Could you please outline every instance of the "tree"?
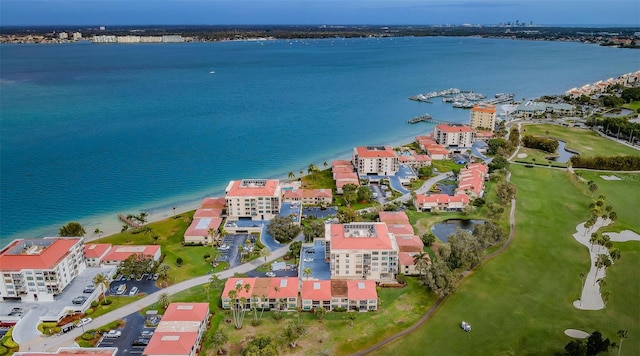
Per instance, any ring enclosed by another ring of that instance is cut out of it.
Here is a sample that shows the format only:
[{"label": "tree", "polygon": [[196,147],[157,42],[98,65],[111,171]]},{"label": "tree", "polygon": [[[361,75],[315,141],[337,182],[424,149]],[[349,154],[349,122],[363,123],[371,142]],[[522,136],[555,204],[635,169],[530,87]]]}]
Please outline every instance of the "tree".
[{"label": "tree", "polygon": [[97,273],[99,274],[95,275],[92,281],[94,285],[99,286],[101,289],[101,293],[104,294],[105,302],[107,299],[107,294],[106,292],[109,288],[110,281],[110,277],[107,274],[103,273]]},{"label": "tree", "polygon": [[429,247],[436,241],[436,237],[433,233],[430,232],[424,233],[421,238],[421,239],[425,246]]},{"label": "tree", "polygon": [[617,335],[619,338],[620,339],[618,351],[618,356],[620,355],[622,347],[623,341],[628,338],[628,334],[627,330],[622,330],[622,329],[617,331]]},{"label": "tree", "polygon": [[240,293],[243,288],[248,294],[248,290],[252,287],[250,284],[241,285],[243,284],[237,284],[234,290],[229,291],[228,295],[231,300],[231,307],[234,326],[238,329],[242,328],[246,311],[246,303],[247,301],[245,297],[239,297]]},{"label": "tree", "polygon": [[161,263],[158,267],[156,272],[160,274],[162,277],[165,281],[171,268],[168,264],[164,263]]},{"label": "tree", "polygon": [[94,234],[98,236],[98,239],[100,239],[102,234],[104,233],[102,232],[104,231],[100,230],[100,228],[97,228],[94,230]]},{"label": "tree", "polygon": [[619,249],[617,248],[613,248],[609,250],[609,255],[613,263],[614,262],[621,258],[621,253]]},{"label": "tree", "polygon": [[457,285],[459,278],[459,276],[450,270],[448,266],[445,262],[437,260],[431,264],[427,270],[425,281],[426,285],[437,295],[440,297],[444,297],[454,291]]},{"label": "tree", "polygon": [[277,216],[271,220],[267,226],[267,233],[280,243],[285,243],[290,241],[294,239],[300,232],[301,228],[293,222],[293,219],[289,216]]},{"label": "tree", "polygon": [[127,242],[129,242],[128,234],[129,226],[128,224],[123,224],[121,229],[121,233],[126,233],[127,238]]},{"label": "tree", "polygon": [[430,260],[429,257],[428,253],[424,252],[414,255],[413,261],[419,274],[419,276],[422,280],[424,278],[429,265]]},{"label": "tree", "polygon": [[359,314],[355,311],[349,311],[348,314],[349,321],[350,323],[350,327],[353,328],[355,320],[357,319],[357,314]]},{"label": "tree", "polygon": [[277,356],[278,354],[276,346],[272,340],[270,336],[255,336],[247,345],[247,346],[242,352],[242,356]]},{"label": "tree", "polygon": [[319,307],[314,309],[314,313],[318,319],[318,320],[322,320],[327,311],[325,307],[321,306]]},{"label": "tree", "polygon": [[181,267],[183,263],[183,259],[181,257],[177,257],[176,260],[176,265],[179,267]]},{"label": "tree", "polygon": [[302,242],[300,241],[295,241],[290,244],[289,245],[289,249],[288,254],[295,259],[296,264],[297,264],[297,260],[299,256],[300,255]]},{"label": "tree", "polygon": [[337,211],[337,217],[340,223],[349,223],[357,221],[358,217],[357,213],[350,207]]},{"label": "tree", "polygon": [[283,332],[282,336],[287,343],[293,348],[297,347],[297,343],[303,336],[307,334],[307,326],[299,320],[296,322],[292,321]]},{"label": "tree", "polygon": [[166,309],[168,306],[170,302],[170,296],[167,292],[160,294],[158,298],[158,303],[159,303]]},{"label": "tree", "polygon": [[177,206],[176,208],[176,206],[172,206],[173,214],[174,218],[176,217],[176,213],[175,213],[176,211]]},{"label": "tree", "polygon": [[362,186],[357,189],[357,200],[361,202],[370,202],[374,199],[372,190],[368,187],[364,186]]},{"label": "tree", "polygon": [[433,168],[430,166],[423,166],[418,169],[418,174],[421,179],[426,179],[432,176],[433,176]]},{"label": "tree", "polygon": [[288,175],[288,177],[291,181],[294,177],[295,179],[295,174],[292,172],[294,171],[290,171]]},{"label": "tree", "polygon": [[601,352],[607,351],[610,342],[608,338],[603,340],[602,335],[599,331],[594,331],[587,339],[586,347],[586,351],[587,355],[597,355]]},{"label": "tree", "polygon": [[63,237],[81,237],[85,235],[86,233],[84,228],[80,223],[76,222],[70,222],[65,225],[59,228],[58,236]]},{"label": "tree", "polygon": [[595,232],[591,234],[591,239],[590,237],[589,241],[591,244],[591,250],[593,250],[593,244],[599,240],[599,234],[596,232]]},{"label": "tree", "polygon": [[611,261],[608,255],[606,254],[598,254],[595,262],[596,272],[595,276],[594,277],[594,285],[595,285],[598,272],[601,268],[604,268],[605,270],[611,265]]},{"label": "tree", "polygon": [[592,197],[594,193],[598,190],[598,187],[596,183],[590,182],[588,186],[588,188],[591,194],[591,198]]},{"label": "tree", "polygon": [[303,270],[303,274],[307,279],[307,281],[309,277],[312,273],[312,269],[308,267],[307,267]]},{"label": "tree", "polygon": [[611,222],[615,222],[617,219],[617,213],[614,211],[613,211],[609,213],[609,219],[613,221]]},{"label": "tree", "polygon": [[216,350],[217,354],[225,353],[224,352],[224,347],[227,343],[229,339],[228,340],[228,336],[221,330],[217,330],[211,337],[211,342],[212,344]]},{"label": "tree", "polygon": [[214,238],[216,231],[214,228],[209,228],[208,231],[208,235],[210,239],[212,248],[214,245]]},{"label": "tree", "polygon": [[498,195],[499,198],[504,202],[510,201],[511,199],[515,198],[517,192],[517,188],[516,187],[513,183],[509,182],[501,182],[496,185],[496,191]]},{"label": "tree", "polygon": [[356,193],[358,188],[355,184],[349,183],[350,184],[345,184],[343,187],[343,198],[347,206],[351,206],[351,203],[357,198],[357,194]]},{"label": "tree", "polygon": [[266,247],[265,247],[260,250],[260,257],[263,257],[265,265],[267,262],[267,258],[271,255],[271,251]]},{"label": "tree", "polygon": [[325,233],[325,225],[323,221],[313,219],[315,220],[308,220],[303,227],[303,231],[305,238],[305,242],[311,242],[317,238],[323,238]]},{"label": "tree", "polygon": [[505,237],[505,232],[500,225],[492,221],[488,221],[483,224],[478,224],[474,226],[474,229],[472,234],[477,240],[483,248],[493,246],[503,241]]},{"label": "tree", "polygon": [[[585,281],[587,276],[587,273],[583,272],[580,273],[581,284],[580,295],[581,295],[584,288]],[[580,303],[581,305],[581,301],[580,299]]]},{"label": "tree", "polygon": [[472,269],[480,264],[483,249],[478,240],[471,235],[467,230],[457,229],[457,231],[449,237],[448,241],[451,248],[451,252],[447,262],[451,270],[460,268],[464,270]]},{"label": "tree", "polygon": [[493,160],[489,163],[488,168],[490,173],[491,172],[502,169],[508,168],[509,164],[509,163],[505,157],[498,155],[493,158]]}]

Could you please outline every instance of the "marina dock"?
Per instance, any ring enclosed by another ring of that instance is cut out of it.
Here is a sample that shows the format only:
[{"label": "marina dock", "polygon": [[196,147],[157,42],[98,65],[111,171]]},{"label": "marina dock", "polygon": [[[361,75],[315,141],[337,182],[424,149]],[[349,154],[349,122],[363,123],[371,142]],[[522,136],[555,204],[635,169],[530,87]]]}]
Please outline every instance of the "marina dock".
[{"label": "marina dock", "polygon": [[413,124],[420,122],[426,121],[430,121],[432,119],[431,115],[427,114],[424,115],[415,117],[409,120],[408,119],[408,123]]},{"label": "marina dock", "polygon": [[140,228],[140,224],[137,223],[129,219],[125,216],[122,214],[118,214],[118,216],[119,220],[120,220],[130,226],[130,227],[135,229]]}]

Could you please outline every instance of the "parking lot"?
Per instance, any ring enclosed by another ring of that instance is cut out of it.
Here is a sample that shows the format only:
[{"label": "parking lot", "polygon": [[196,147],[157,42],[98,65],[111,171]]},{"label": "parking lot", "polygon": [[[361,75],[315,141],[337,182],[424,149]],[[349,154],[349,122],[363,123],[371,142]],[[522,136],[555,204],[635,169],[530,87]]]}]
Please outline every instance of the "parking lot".
[{"label": "parking lot", "polygon": [[[330,265],[325,260],[325,246],[322,240],[317,240],[312,244],[304,244],[301,250],[300,273],[300,277],[303,281],[308,279],[329,280],[331,276],[330,271]],[[307,276],[302,273],[306,268],[310,268],[312,272],[310,276]]]},{"label": "parking lot", "polygon": [[125,327],[116,329],[116,331],[120,331],[120,336],[109,337],[105,337],[98,343],[97,347],[118,347],[116,355],[120,356],[129,355],[141,355],[154,331],[159,321],[160,317],[156,315],[146,316],[137,312],[124,317]]},{"label": "parking lot", "polygon": [[[113,295],[133,296],[141,293],[146,294],[150,294],[160,289],[156,286],[153,274],[144,274],[140,280],[127,276],[127,277],[120,275],[115,276],[110,285],[109,292],[108,294]],[[125,286],[120,294],[118,288],[123,285]],[[133,289],[136,293],[131,294]]]},{"label": "parking lot", "polygon": [[221,246],[217,249],[220,251],[220,255],[215,261],[222,262],[229,262],[229,268],[236,267],[240,262],[240,255],[238,249],[241,246],[246,247],[246,241],[249,240],[253,243],[255,243],[256,237],[252,235],[248,234],[227,234],[222,241]]},{"label": "parking lot", "polygon": [[317,219],[325,219],[332,216],[336,216],[338,208],[334,206],[330,206],[325,208],[317,207],[304,207],[302,212],[304,217],[313,217]]}]

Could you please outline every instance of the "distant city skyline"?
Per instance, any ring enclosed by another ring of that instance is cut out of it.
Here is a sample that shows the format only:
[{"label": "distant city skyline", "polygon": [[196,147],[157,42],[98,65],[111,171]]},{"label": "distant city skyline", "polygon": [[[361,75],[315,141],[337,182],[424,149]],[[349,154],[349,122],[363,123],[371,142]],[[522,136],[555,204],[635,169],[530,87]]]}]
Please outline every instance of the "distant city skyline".
[{"label": "distant city skyline", "polygon": [[640,26],[640,1],[633,0],[421,0],[202,0],[1,0],[0,5],[0,26],[18,26],[77,25],[81,26],[148,25],[275,25],[325,24],[416,25],[448,24],[455,25],[470,24],[529,23],[537,25],[565,25],[569,26],[588,25],[602,26],[609,25]]}]

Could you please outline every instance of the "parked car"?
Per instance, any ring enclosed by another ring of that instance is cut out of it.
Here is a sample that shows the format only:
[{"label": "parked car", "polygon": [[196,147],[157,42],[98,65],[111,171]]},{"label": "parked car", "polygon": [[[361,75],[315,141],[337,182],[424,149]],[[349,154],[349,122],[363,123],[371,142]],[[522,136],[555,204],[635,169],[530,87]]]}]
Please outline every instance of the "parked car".
[{"label": "parked car", "polygon": [[304,262],[313,262],[314,259],[312,258],[304,258]]},{"label": "parked car", "polygon": [[129,294],[130,296],[134,296],[136,295],[138,291],[138,287],[134,286],[130,291]]},{"label": "parked car", "polygon": [[264,274],[268,277],[274,277],[277,275],[274,272],[270,271],[269,271]]},{"label": "parked car", "polygon": [[121,336],[122,335],[121,331],[117,330],[111,330],[105,334],[104,335],[105,338],[117,338]]},{"label": "parked car", "polygon": [[148,338],[138,338],[132,342],[132,346],[144,346],[148,345],[150,339]]},{"label": "parked car", "polygon": [[92,284],[90,284],[86,286],[85,287],[83,291],[83,293],[93,293],[95,290],[95,286]]},{"label": "parked car", "polygon": [[79,297],[75,297],[72,301],[73,304],[80,305],[84,303],[88,298],[85,296],[77,296]]},{"label": "parked car", "polygon": [[153,280],[157,280],[159,277],[159,273],[155,273],[153,276]]},{"label": "parked car", "polygon": [[315,249],[308,249],[304,251],[307,253],[314,253],[316,252]]},{"label": "parked car", "polygon": [[75,324],[76,327],[80,327],[86,325],[92,321],[92,318],[88,317],[87,318],[83,318],[78,321],[79,322]]},{"label": "parked car", "polygon": [[127,288],[126,284],[120,284],[117,289],[116,291],[116,295],[123,295],[125,292]]},{"label": "parked car", "polygon": [[143,330],[140,336],[140,338],[151,338],[154,332],[149,330]]}]

